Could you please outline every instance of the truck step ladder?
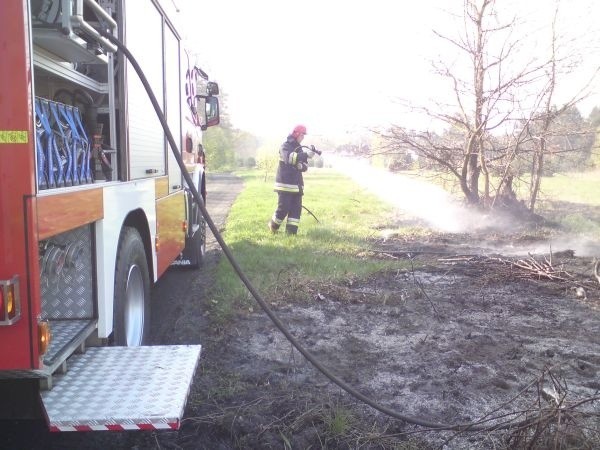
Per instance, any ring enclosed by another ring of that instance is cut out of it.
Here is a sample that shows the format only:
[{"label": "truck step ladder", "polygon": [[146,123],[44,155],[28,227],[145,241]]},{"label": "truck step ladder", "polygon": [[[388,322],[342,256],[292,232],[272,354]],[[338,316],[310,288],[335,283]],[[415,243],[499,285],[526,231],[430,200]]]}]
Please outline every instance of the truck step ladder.
[{"label": "truck step ladder", "polygon": [[68,371],[64,374],[54,374],[52,390],[40,392],[50,429],[56,432],[63,431],[140,430],[179,429],[186,401],[201,351],[201,345],[170,345],[165,346],[117,347],[91,347],[83,354],[76,354],[68,359]]}]

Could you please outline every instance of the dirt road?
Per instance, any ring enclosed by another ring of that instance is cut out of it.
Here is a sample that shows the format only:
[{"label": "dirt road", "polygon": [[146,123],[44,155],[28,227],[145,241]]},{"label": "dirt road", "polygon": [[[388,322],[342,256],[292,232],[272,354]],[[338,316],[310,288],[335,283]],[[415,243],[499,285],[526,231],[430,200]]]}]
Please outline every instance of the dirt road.
[{"label": "dirt road", "polygon": [[[186,269],[170,268],[165,277],[161,278],[153,289],[152,316],[153,317],[151,344],[199,344],[204,345],[207,338],[206,309],[205,301],[206,291],[211,285],[214,270],[221,256],[222,252],[212,233],[207,228],[207,239],[206,254],[201,269],[194,271]],[[243,187],[242,179],[229,174],[209,174],[207,181],[208,191],[206,205],[210,216],[217,227],[222,232],[231,205]]]}]

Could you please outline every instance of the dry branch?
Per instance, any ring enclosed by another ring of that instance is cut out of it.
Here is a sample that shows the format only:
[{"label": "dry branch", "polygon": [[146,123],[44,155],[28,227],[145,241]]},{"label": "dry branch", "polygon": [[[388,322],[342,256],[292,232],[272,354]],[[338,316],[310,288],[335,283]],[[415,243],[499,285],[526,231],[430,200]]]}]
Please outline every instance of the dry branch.
[{"label": "dry branch", "polygon": [[593,430],[586,426],[590,423],[597,423],[600,416],[595,406],[600,400],[599,396],[572,399],[565,381],[560,379],[550,369],[546,369],[538,381],[538,396],[528,415],[527,425],[515,429],[511,434],[508,442],[511,448],[526,448],[530,449],[547,448],[592,448],[582,444],[590,441],[588,433]]},{"label": "dry branch", "polygon": [[492,257],[480,255],[460,255],[437,259],[444,264],[468,263],[497,264],[506,267],[510,270],[510,274],[515,274],[520,277],[543,279],[562,282],[573,281],[574,276],[565,270],[562,265],[558,267],[553,266],[550,260],[544,257],[543,260],[536,259],[533,255],[529,254],[528,258],[504,258],[497,256]]}]

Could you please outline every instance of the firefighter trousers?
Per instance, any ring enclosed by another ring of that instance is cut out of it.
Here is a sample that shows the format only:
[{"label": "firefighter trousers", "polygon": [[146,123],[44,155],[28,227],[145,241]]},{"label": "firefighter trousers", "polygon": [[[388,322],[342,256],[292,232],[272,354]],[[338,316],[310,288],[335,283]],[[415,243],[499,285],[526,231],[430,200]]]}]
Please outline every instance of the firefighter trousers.
[{"label": "firefighter trousers", "polygon": [[300,193],[282,192],[278,191],[278,205],[270,223],[270,227],[272,231],[277,231],[287,216],[286,229],[286,233],[291,234],[297,234],[302,208],[302,194]]}]

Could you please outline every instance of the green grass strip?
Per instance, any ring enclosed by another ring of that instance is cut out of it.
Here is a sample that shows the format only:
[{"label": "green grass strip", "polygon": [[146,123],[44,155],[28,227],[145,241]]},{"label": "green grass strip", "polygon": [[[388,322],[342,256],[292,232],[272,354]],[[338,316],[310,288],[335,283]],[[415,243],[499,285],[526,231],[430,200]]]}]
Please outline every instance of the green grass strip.
[{"label": "green grass strip", "polygon": [[[238,262],[256,288],[267,298],[278,302],[278,292],[289,294],[288,290],[305,283],[364,276],[389,267],[395,263],[374,259],[368,253],[368,238],[380,236],[378,230],[388,222],[393,210],[374,196],[358,186],[348,178],[332,170],[311,168],[305,175],[305,194],[302,202],[317,218],[319,223],[303,209],[298,235],[290,236],[285,233],[285,221],[278,233],[272,234],[266,226],[277,205],[277,195],[273,190],[273,178],[265,180],[262,172],[251,170],[236,173],[244,179],[244,189],[233,204],[227,220],[223,236]],[[227,309],[235,305],[248,305],[253,301],[235,274],[228,261],[224,258],[219,262],[213,304],[220,303],[220,309]]]}]

